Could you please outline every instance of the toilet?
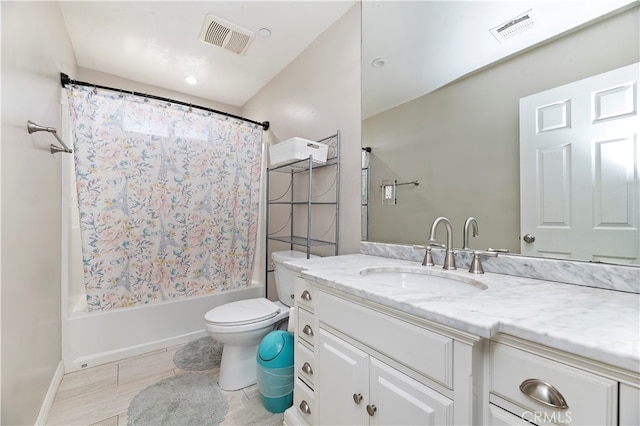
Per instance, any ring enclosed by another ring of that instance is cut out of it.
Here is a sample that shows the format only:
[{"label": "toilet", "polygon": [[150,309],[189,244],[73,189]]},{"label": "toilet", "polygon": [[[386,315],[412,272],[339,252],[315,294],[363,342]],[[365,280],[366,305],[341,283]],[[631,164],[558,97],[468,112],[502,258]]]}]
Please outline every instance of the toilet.
[{"label": "toilet", "polygon": [[[214,339],[223,343],[223,350],[219,373],[219,387],[224,390],[238,390],[256,383],[256,357],[258,346],[263,338],[279,324],[288,318],[293,305],[294,281],[296,273],[285,267],[282,263],[290,260],[306,258],[306,253],[295,251],[281,251],[271,253],[275,268],[275,275],[276,285],[279,301],[274,302],[265,298],[249,299],[228,303],[212,309],[205,314],[204,321],[205,330]],[[310,255],[311,259],[318,256]]]}]

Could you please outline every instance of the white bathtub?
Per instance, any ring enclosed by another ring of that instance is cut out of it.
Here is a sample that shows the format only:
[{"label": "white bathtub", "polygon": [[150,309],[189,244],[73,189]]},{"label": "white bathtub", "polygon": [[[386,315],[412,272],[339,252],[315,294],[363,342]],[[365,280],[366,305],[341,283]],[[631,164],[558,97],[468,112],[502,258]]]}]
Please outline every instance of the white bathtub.
[{"label": "white bathtub", "polygon": [[222,304],[238,300],[264,296],[264,287],[256,285],[247,288],[225,291],[214,294],[103,312],[87,312],[83,296],[73,298],[68,301],[68,315],[63,314],[62,347],[64,367],[66,373],[122,359],[147,352],[183,343],[206,335],[203,325],[204,314],[209,310]]}]

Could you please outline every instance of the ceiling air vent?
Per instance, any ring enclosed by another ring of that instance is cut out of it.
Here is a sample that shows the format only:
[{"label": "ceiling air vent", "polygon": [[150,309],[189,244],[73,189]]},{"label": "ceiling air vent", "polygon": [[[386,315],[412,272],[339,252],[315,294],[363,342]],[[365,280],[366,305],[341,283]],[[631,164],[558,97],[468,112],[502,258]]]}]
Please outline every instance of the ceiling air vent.
[{"label": "ceiling air vent", "polygon": [[533,12],[534,11],[530,10],[526,12],[490,30],[490,31],[499,42],[501,42],[507,39],[515,36],[531,28],[534,25]]},{"label": "ceiling air vent", "polygon": [[229,22],[212,14],[208,14],[205,19],[202,29],[199,36],[200,40],[208,44],[239,54],[244,53],[253,39],[255,34],[251,31]]}]

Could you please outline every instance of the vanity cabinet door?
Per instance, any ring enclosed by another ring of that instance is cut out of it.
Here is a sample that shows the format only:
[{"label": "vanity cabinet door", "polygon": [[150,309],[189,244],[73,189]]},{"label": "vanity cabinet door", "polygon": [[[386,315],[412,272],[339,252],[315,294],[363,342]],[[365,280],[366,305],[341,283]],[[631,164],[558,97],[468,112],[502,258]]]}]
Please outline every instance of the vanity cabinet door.
[{"label": "vanity cabinet door", "polygon": [[319,332],[316,353],[321,374],[316,378],[317,394],[318,422],[322,425],[366,425],[370,421],[365,407],[369,399],[368,388],[368,354],[321,328]]},{"label": "vanity cabinet door", "polygon": [[622,426],[640,425],[640,388],[631,386],[624,383],[620,383],[619,420],[619,424]]},{"label": "vanity cabinet door", "polygon": [[370,362],[370,405],[376,406],[376,410],[370,421],[370,425],[451,425],[453,421],[453,401],[375,358],[371,357]]},{"label": "vanity cabinet door", "polygon": [[322,369],[322,374],[317,378],[318,400],[318,422],[322,425],[451,425],[453,421],[453,401],[366,353],[340,338],[321,328],[319,332],[317,351],[318,357],[318,364]]}]

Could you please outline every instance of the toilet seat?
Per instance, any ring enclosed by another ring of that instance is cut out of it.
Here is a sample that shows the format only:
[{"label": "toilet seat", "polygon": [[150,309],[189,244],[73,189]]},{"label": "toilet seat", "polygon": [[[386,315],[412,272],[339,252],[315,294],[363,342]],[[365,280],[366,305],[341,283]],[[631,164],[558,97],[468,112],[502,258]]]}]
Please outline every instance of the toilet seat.
[{"label": "toilet seat", "polygon": [[281,310],[279,306],[273,302],[265,298],[259,298],[255,299],[250,299],[242,300],[225,304],[212,309],[205,314],[205,322],[217,326],[238,326],[262,322],[270,319],[279,314]]}]

